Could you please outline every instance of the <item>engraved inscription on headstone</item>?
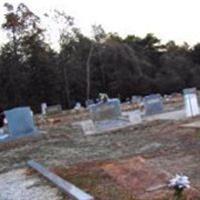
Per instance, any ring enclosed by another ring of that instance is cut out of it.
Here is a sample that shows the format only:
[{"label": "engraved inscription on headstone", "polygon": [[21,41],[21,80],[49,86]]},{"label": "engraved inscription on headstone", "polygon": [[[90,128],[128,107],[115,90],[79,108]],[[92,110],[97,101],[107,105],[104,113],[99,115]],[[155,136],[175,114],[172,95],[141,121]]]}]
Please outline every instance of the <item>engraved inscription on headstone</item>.
[{"label": "engraved inscription on headstone", "polygon": [[200,114],[199,108],[197,95],[196,88],[192,88],[188,89],[185,89],[183,90],[184,96],[185,110],[187,118],[188,117],[192,117]]}]

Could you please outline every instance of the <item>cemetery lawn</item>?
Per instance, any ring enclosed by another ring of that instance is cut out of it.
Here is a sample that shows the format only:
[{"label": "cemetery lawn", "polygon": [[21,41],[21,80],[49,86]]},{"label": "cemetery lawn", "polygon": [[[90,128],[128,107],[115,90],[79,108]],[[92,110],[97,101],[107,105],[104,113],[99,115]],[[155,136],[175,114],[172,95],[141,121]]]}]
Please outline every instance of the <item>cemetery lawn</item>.
[{"label": "cemetery lawn", "polygon": [[[182,173],[189,176],[192,188],[188,195],[191,200],[200,199],[199,190],[200,192],[200,129],[184,128],[179,126],[185,123],[200,120],[200,117],[194,119],[182,121],[156,121],[148,122],[121,130],[104,134],[89,136],[84,136],[80,130],[71,126],[71,121],[77,121],[78,116],[72,117],[60,116],[55,124],[49,123],[41,126],[46,132],[37,137],[31,138],[25,138],[17,141],[4,144],[0,144],[0,172],[3,173],[20,168],[26,169],[27,173],[38,174],[29,170],[26,164],[27,160],[35,160],[54,172],[92,195],[97,199],[104,200],[165,199],[171,199],[172,192],[167,189],[157,189],[149,192],[150,186],[157,186],[164,183],[177,173]],[[65,199],[65,195],[58,193]],[[46,180],[43,184],[49,184]]]}]

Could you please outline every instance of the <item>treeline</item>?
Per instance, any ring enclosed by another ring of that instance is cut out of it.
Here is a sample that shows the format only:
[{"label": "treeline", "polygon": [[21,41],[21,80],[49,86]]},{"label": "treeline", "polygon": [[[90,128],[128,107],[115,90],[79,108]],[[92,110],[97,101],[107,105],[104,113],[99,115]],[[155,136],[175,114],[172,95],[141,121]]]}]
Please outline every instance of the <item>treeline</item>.
[{"label": "treeline", "polygon": [[63,21],[63,26],[60,32],[60,51],[58,52],[51,48],[45,38],[45,27],[41,26],[40,18],[33,13],[26,5],[22,4],[15,8],[10,4],[6,3],[5,21],[2,25],[2,29],[8,34],[9,40],[6,44],[2,45],[0,55],[0,106],[5,109],[10,107],[28,105],[32,107],[35,111],[39,111],[41,102],[47,102],[47,104],[62,104],[63,108],[72,108],[77,101],[84,103],[87,98],[96,98],[100,92],[106,93],[111,97],[118,97],[122,100],[135,94],[144,95],[151,93],[157,93],[166,94],[174,92],[178,92],[185,88],[194,86],[200,89],[200,43],[191,48],[187,43],[180,46],[173,41],[171,41],[166,44],[161,44],[159,39],[152,34],[147,34],[143,39],[132,34],[123,39],[115,33],[106,33],[101,26],[92,26],[94,37],[90,38],[86,37],[74,24],[73,18],[62,12],[56,11],[56,22]]}]

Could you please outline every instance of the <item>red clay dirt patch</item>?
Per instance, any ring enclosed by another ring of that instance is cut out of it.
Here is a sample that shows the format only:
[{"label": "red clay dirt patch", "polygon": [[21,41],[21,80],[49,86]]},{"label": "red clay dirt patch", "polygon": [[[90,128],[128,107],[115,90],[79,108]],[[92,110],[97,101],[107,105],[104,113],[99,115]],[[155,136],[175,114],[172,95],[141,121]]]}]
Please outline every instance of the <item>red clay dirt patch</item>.
[{"label": "red clay dirt patch", "polygon": [[91,195],[95,197],[95,200],[136,200],[130,192],[126,190],[121,186],[116,183],[101,167],[102,163],[100,162],[89,162],[91,163],[87,163],[81,164],[67,168],[56,168],[52,169],[53,172],[61,177],[66,180],[72,183],[86,192],[90,193]]},{"label": "red clay dirt patch", "polygon": [[[122,160],[122,161],[105,164],[102,167],[117,183],[121,185],[133,194],[137,199],[146,200],[167,200],[173,200],[174,198],[173,191],[168,189],[167,184],[171,177],[171,175],[166,171],[160,169],[151,163],[152,162],[139,156],[126,160]],[[200,199],[200,193],[196,189],[192,188],[184,192],[184,199],[189,200]]]},{"label": "red clay dirt patch", "polygon": [[[139,156],[128,159],[117,161],[97,162],[93,162],[81,164],[67,168],[59,168],[53,169],[54,173],[71,182],[82,189],[94,196],[96,200],[174,200],[173,190],[168,190],[167,184],[171,176],[169,173],[156,167],[151,160],[146,160]],[[184,192],[184,196],[183,200],[200,200],[200,194],[197,190],[192,188]]]},{"label": "red clay dirt patch", "polygon": [[[158,169],[152,167],[148,162],[148,161],[143,158],[138,156],[127,160],[125,160],[118,162],[114,162],[109,164],[105,164],[105,165],[101,167],[119,184],[130,191],[139,199],[154,199],[155,197],[159,197],[159,199],[164,199],[167,195],[165,194],[170,192],[163,188],[162,186],[166,184],[170,177],[167,173]],[[161,187],[159,190],[154,190],[153,187],[157,188]],[[147,192],[150,191],[152,192]]]}]

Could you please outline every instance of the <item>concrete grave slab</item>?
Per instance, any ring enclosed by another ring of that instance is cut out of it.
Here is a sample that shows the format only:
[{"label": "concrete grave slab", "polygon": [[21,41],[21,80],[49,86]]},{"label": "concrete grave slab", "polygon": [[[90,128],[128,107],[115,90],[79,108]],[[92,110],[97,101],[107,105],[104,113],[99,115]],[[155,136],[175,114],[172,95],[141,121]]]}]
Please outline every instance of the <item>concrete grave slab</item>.
[{"label": "concrete grave slab", "polygon": [[148,116],[144,116],[143,119],[147,121],[162,120],[181,120],[186,118],[185,110],[175,110],[177,111],[172,111],[159,114],[152,115]]}]

